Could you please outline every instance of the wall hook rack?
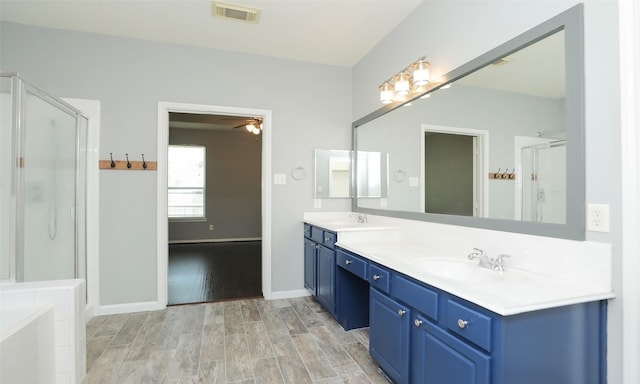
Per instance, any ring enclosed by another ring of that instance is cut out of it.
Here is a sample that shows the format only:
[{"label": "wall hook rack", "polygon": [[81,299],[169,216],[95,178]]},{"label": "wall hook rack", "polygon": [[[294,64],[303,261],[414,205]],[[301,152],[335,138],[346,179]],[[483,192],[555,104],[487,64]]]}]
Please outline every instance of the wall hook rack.
[{"label": "wall hook rack", "polygon": [[125,155],[125,160],[114,160],[111,152],[109,160],[99,160],[99,169],[126,170],[157,170],[157,161],[146,161],[144,158],[144,154],[142,154],[142,161],[130,161],[127,152]]},{"label": "wall hook rack", "polygon": [[501,180],[514,180],[516,179],[515,168],[511,173],[507,167],[504,172],[500,172],[502,168],[499,168],[497,172],[495,172],[489,173],[489,177],[488,177],[491,181],[492,179]]}]

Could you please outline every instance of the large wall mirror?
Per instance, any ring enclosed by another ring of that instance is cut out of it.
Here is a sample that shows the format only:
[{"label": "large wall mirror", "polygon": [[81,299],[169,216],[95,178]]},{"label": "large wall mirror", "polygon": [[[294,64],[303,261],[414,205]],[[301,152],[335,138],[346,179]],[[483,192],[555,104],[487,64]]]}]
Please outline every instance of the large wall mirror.
[{"label": "large wall mirror", "polygon": [[[381,182],[389,186],[385,197],[380,199],[356,197],[353,201],[353,211],[412,219],[579,240],[584,240],[585,172],[584,151],[584,68],[582,6],[578,5],[475,59],[445,75],[440,83],[432,84],[406,102],[395,102],[353,123],[355,153],[378,152],[387,154],[388,179]],[[356,166],[354,189],[358,189],[359,180],[365,177],[357,165],[360,156],[355,156]]]}]

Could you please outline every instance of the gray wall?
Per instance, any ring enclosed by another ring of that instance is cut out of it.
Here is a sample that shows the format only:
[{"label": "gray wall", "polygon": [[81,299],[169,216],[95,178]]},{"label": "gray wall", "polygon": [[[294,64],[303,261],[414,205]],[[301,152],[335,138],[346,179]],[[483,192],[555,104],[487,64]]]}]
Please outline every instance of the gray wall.
[{"label": "gray wall", "polygon": [[[358,119],[379,108],[377,85],[422,55],[428,55],[433,76],[437,76],[453,69],[578,3],[577,1],[447,1],[425,0],[417,9],[356,65],[353,71],[353,120]],[[614,290],[621,293],[621,226],[620,125],[618,27],[618,3],[614,0],[590,0],[584,2],[586,78],[586,198],[588,203],[609,204],[611,209],[611,233],[586,233],[588,240],[614,244]],[[609,302],[608,340],[609,383],[621,383],[622,361],[622,305],[620,299]]]},{"label": "gray wall", "polygon": [[[241,129],[231,131],[196,129],[169,129],[169,145],[196,144],[206,146],[206,182],[205,211],[206,221],[169,221],[169,241],[261,238],[261,138]],[[209,225],[214,225],[214,231],[209,231]]]},{"label": "gray wall", "polygon": [[[35,27],[3,22],[0,26],[0,70],[17,72],[58,96],[101,100],[100,159],[107,159],[110,151],[120,159],[126,154],[143,153],[148,161],[156,160],[158,101],[271,110],[272,114],[272,171],[289,175],[294,167],[303,166],[309,177],[295,182],[289,177],[286,185],[274,185],[272,189],[272,288],[274,292],[303,289],[302,211],[313,211],[313,149],[318,148],[349,148],[351,116],[351,69],[207,49]],[[156,243],[156,220],[167,220],[156,216],[156,172],[100,171],[100,305],[156,301]],[[323,211],[349,210],[349,199],[323,200]]]}]

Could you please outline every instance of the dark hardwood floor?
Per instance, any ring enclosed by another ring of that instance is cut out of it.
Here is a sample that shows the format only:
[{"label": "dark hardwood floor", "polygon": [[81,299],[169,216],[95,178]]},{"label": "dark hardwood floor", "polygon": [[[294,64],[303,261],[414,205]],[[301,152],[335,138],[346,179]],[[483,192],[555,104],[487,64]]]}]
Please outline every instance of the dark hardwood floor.
[{"label": "dark hardwood floor", "polygon": [[235,299],[262,297],[261,266],[261,241],[248,241],[242,242],[183,244],[169,244],[168,289],[168,305],[220,301]]}]

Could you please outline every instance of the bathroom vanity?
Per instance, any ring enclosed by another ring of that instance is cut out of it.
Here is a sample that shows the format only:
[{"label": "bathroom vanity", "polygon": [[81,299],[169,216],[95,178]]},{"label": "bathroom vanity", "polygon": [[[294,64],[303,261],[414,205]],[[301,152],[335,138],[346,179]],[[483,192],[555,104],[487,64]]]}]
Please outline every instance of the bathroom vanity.
[{"label": "bathroom vanity", "polygon": [[[317,215],[305,218],[305,285],[345,329],[370,326],[370,354],[387,376],[396,383],[508,384],[545,383],[604,383],[606,379],[606,299],[613,296],[610,287],[593,280],[593,285],[576,283],[581,277],[569,281],[537,271],[518,268],[519,259],[507,261],[504,273],[480,267],[477,261],[467,260],[466,255],[446,255],[448,240],[434,233],[441,243],[439,248],[410,239],[409,229],[389,224],[358,224],[345,220],[342,224],[329,215],[326,220]],[[582,261],[591,265],[593,259],[588,254]],[[589,273],[576,268],[572,274]],[[455,244],[449,244],[454,253],[458,253]],[[584,270],[595,270],[595,263]],[[602,273],[607,274],[606,268],[598,267]]]}]

